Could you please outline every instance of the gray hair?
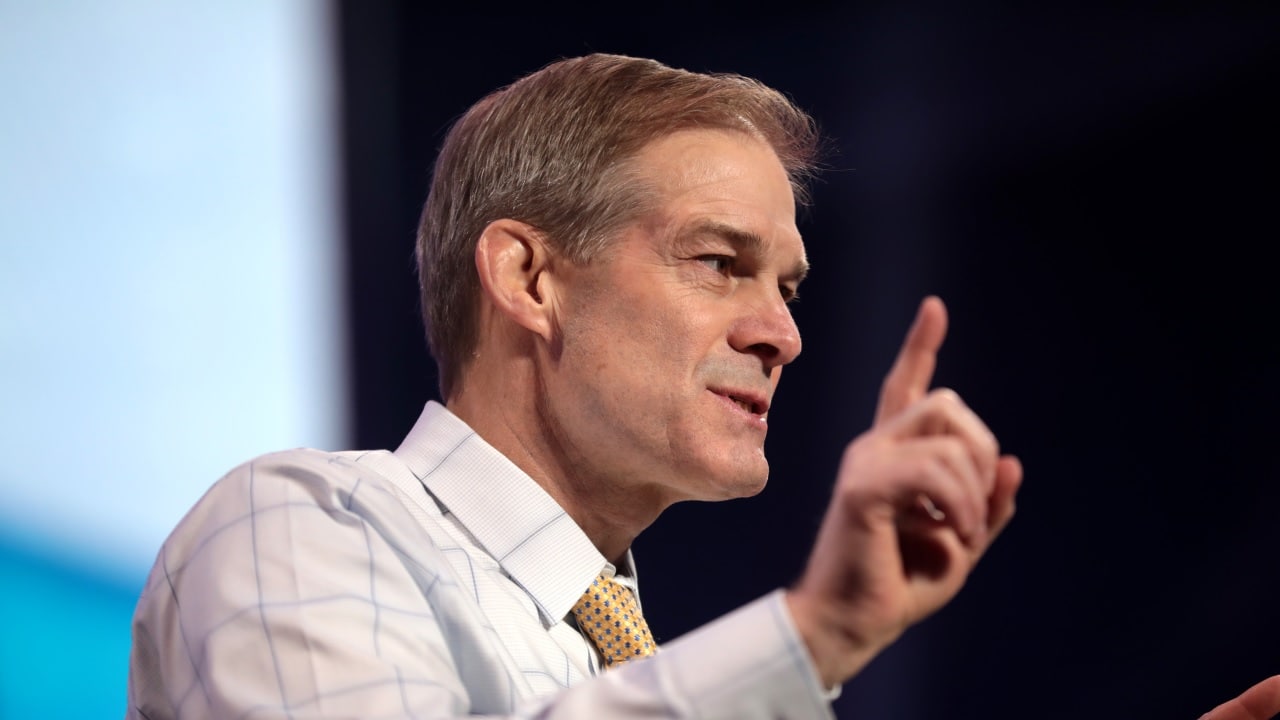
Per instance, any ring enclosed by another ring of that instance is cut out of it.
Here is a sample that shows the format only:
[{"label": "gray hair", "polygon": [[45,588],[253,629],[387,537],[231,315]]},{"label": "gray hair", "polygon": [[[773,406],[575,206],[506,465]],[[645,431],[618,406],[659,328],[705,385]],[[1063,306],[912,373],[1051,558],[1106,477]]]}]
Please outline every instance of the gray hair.
[{"label": "gray hair", "polygon": [[780,93],[755,80],[734,74],[702,74],[671,68],[652,60],[597,54],[557,62],[481,99],[451,127],[438,156],[416,239],[422,311],[430,346],[439,368],[441,397],[448,400],[478,342],[479,281],[473,261],[477,240],[489,222],[509,217],[535,227],[555,250],[574,263],[588,263],[608,245],[616,231],[652,207],[653,196],[631,172],[631,160],[647,143],[682,129],[711,128],[739,131],[761,138],[772,147],[790,177],[798,203],[807,204],[806,183],[814,172],[819,138],[813,119]]}]

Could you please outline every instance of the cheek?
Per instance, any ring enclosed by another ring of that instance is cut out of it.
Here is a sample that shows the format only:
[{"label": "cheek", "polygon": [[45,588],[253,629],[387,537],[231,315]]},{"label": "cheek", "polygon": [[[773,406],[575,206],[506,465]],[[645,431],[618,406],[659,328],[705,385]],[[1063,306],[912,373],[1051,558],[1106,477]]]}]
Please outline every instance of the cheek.
[{"label": "cheek", "polygon": [[671,396],[686,398],[692,386],[695,390],[710,358],[716,354],[716,341],[727,342],[717,326],[718,317],[702,298],[683,286],[677,287],[654,277],[641,285],[623,280],[611,285],[599,283],[579,295],[562,318],[565,370],[585,383],[618,396],[596,398],[596,404],[624,403],[629,407],[669,415],[673,410],[660,408]]},{"label": "cheek", "polygon": [[679,377],[663,377],[669,373],[680,373],[680,368],[688,368],[699,356],[697,335],[690,323],[690,318],[685,308],[661,307],[652,297],[617,309],[618,312],[596,318],[592,339],[599,344],[594,353],[622,367],[609,368],[614,372],[621,372],[643,376],[656,376],[669,382],[677,382]]},{"label": "cheek", "polygon": [[589,312],[580,314],[564,324],[564,351],[561,356],[558,371],[561,378],[561,390],[577,398],[587,413],[603,421],[607,416],[616,419],[622,412],[640,412],[643,408],[652,413],[652,399],[649,395],[657,377],[663,373],[659,357],[649,353],[661,331],[637,315],[628,316],[612,312],[613,308],[596,308]]}]

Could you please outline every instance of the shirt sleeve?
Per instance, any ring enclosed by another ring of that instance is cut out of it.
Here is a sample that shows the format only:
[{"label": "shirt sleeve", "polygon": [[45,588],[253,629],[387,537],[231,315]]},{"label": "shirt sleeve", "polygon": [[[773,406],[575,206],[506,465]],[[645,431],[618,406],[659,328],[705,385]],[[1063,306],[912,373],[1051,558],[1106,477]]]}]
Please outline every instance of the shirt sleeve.
[{"label": "shirt sleeve", "polygon": [[527,702],[493,702],[512,695],[508,676],[484,672],[465,651],[467,643],[493,642],[485,618],[477,608],[440,602],[462,593],[432,593],[433,586],[451,580],[421,560],[431,553],[397,546],[406,538],[387,538],[365,520],[369,514],[403,512],[400,499],[387,489],[335,484],[321,454],[300,461],[254,462],[225,477],[198,503],[161,550],[135,612],[127,716],[147,720],[170,718],[443,718],[477,715],[492,707],[511,707],[506,717],[569,720],[608,718],[829,718],[831,713],[807,654],[789,617],[780,590],[664,646],[656,656],[603,674],[558,693]]},{"label": "shirt sleeve", "polygon": [[466,714],[471,704],[445,630],[446,621],[423,588],[449,579],[414,560],[430,554],[427,549],[413,556],[379,533],[362,517],[360,505],[400,506],[391,492],[327,466],[324,456],[295,453],[280,459],[267,456],[231,472],[200,500],[162,547],[135,611],[128,695],[130,718],[347,718],[446,717]]},{"label": "shirt sleeve", "polygon": [[747,720],[833,718],[827,695],[820,686],[817,674],[788,613],[782,590],[778,590],[666,645],[654,656],[613,670],[554,699],[545,718],[580,718],[601,717],[600,708],[609,708],[608,718],[715,718]]}]

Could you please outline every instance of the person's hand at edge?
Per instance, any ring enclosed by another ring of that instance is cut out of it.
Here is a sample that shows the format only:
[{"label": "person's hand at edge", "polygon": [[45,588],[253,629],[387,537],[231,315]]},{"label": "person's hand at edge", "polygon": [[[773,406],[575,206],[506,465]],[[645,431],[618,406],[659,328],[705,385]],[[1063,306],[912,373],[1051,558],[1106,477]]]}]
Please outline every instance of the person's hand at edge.
[{"label": "person's hand at edge", "polygon": [[1280,715],[1280,674],[1268,678],[1254,685],[1239,696],[1220,705],[1202,716],[1200,720],[1270,720]]}]

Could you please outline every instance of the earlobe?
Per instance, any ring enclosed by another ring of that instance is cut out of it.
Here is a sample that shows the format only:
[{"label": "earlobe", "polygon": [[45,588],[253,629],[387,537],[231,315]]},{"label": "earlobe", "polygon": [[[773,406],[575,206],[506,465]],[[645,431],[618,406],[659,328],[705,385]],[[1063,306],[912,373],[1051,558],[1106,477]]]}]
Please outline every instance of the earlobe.
[{"label": "earlobe", "polygon": [[536,228],[512,219],[500,219],[492,222],[485,228],[477,242],[475,264],[484,296],[499,314],[550,342],[553,325],[551,316],[552,308],[548,295],[551,279],[551,255],[542,235]]}]

